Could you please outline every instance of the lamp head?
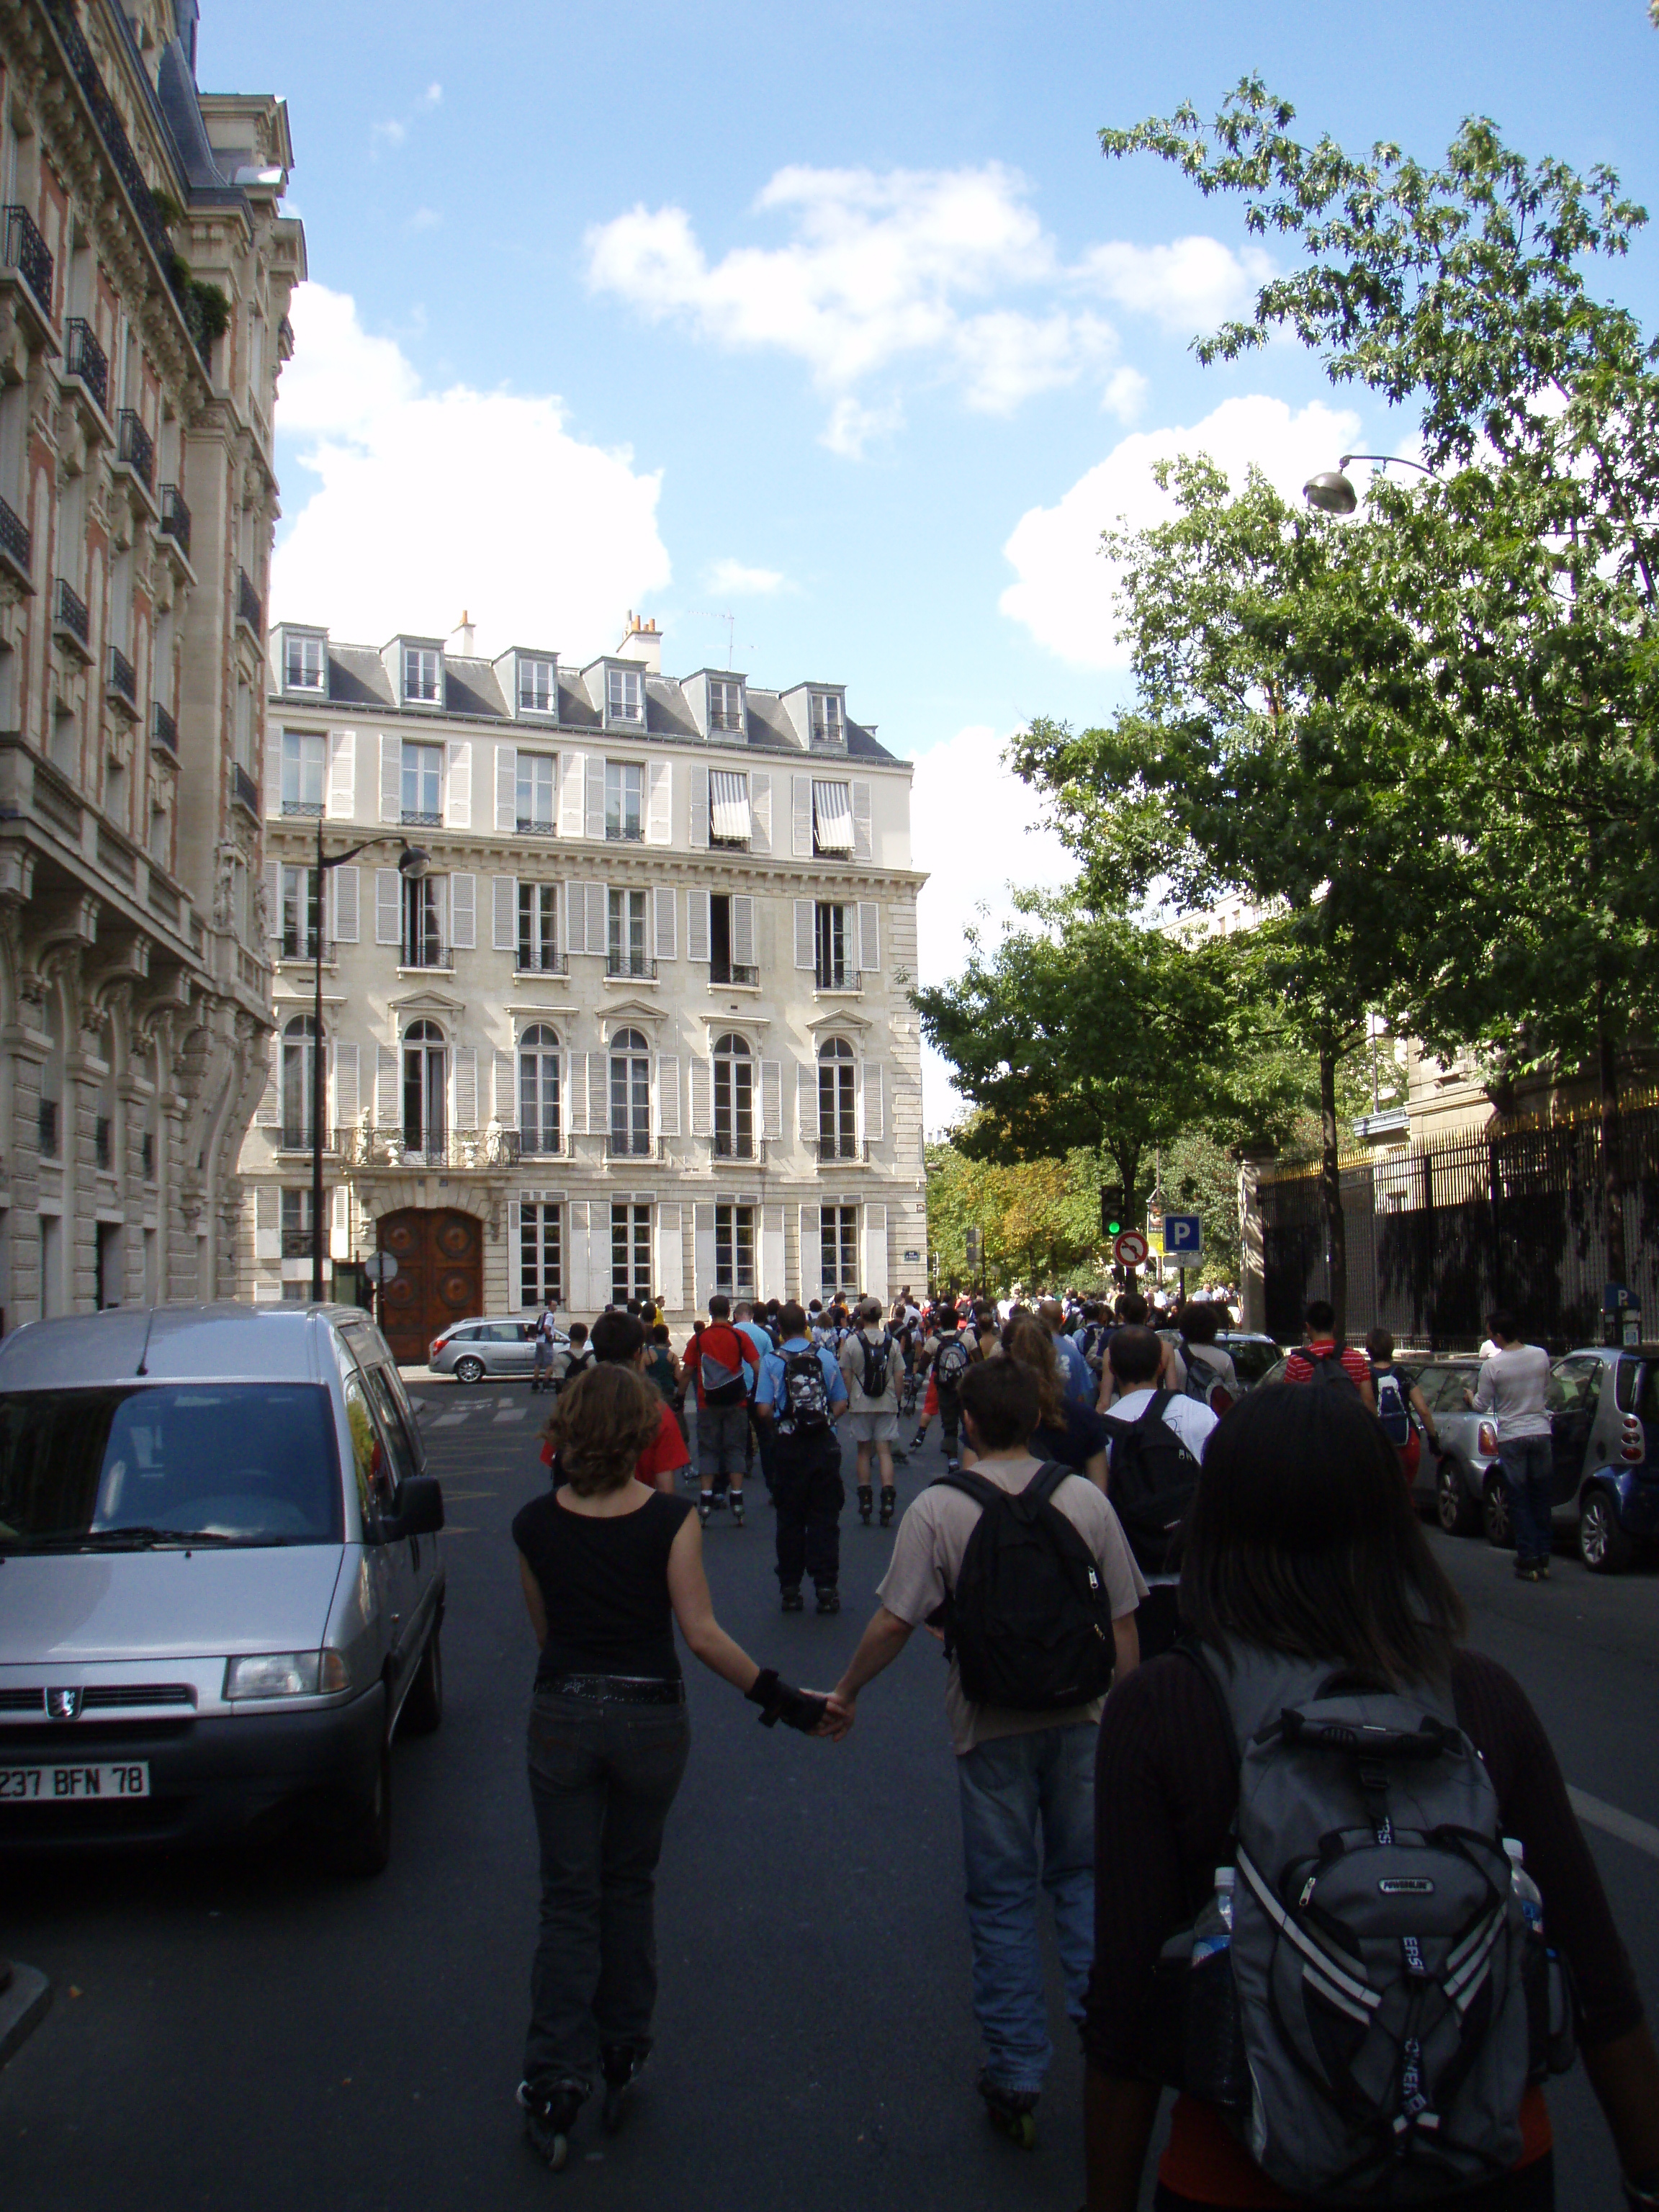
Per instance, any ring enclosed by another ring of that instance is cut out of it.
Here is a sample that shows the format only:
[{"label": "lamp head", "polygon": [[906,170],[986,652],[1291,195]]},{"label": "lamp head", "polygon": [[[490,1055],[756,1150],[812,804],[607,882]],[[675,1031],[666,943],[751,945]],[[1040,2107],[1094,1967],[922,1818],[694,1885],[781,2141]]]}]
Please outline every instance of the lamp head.
[{"label": "lamp head", "polygon": [[1304,499],[1309,505],[1319,512],[1336,516],[1348,516],[1356,512],[1359,497],[1352,483],[1344,472],[1348,457],[1344,457],[1343,466],[1337,470],[1320,472],[1307,481],[1303,488]]},{"label": "lamp head", "polygon": [[430,856],[424,849],[405,846],[399,855],[398,864],[398,871],[406,879],[418,880],[427,876],[431,866]]}]

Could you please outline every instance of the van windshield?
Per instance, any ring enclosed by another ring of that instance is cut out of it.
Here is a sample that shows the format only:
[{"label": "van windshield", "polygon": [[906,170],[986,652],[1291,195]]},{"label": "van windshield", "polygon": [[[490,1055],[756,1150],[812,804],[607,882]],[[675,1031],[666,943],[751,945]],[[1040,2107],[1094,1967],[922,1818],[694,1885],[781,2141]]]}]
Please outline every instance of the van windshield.
[{"label": "van windshield", "polygon": [[340,1541],[343,1534],[341,1486],[329,1393],[317,1385],[155,1384],[0,1394],[0,1550],[115,1550],[202,1544],[266,1545]]}]

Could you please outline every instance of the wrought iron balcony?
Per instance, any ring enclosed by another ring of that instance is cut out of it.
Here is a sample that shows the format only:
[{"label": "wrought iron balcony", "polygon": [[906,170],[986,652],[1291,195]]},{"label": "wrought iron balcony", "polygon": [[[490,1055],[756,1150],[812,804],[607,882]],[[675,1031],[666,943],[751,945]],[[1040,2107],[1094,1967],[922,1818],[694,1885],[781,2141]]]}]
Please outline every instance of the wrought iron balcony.
[{"label": "wrought iron balcony", "polygon": [[752,1132],[716,1130],[711,1140],[714,1158],[717,1161],[755,1162],[764,1158],[765,1140]]},{"label": "wrought iron balcony", "polygon": [[312,1124],[308,1115],[300,1121],[283,1121],[279,1135],[279,1149],[289,1152],[308,1152],[313,1148]]},{"label": "wrought iron balcony", "polygon": [[605,835],[607,842],[643,842],[643,828],[637,820],[631,823],[607,821]]},{"label": "wrought iron balcony", "polygon": [[176,484],[164,483],[160,491],[161,520],[160,527],[162,532],[173,537],[181,553],[188,559],[190,554],[191,529],[191,511]]},{"label": "wrought iron balcony", "polygon": [[325,810],[322,800],[311,801],[285,798],[281,801],[281,811],[283,817],[316,819],[323,817]]},{"label": "wrought iron balcony", "polygon": [[511,1133],[517,1139],[520,1158],[552,1158],[561,1156],[562,1152],[561,1127],[556,1118],[550,1121],[544,1117],[539,1121],[521,1126],[518,1131]]},{"label": "wrought iron balcony", "polygon": [[259,812],[259,794],[258,783],[248,769],[239,763],[233,765],[233,799],[257,818]]},{"label": "wrought iron balcony", "polygon": [[44,316],[50,321],[52,312],[54,258],[31,214],[22,206],[9,205],[4,210],[6,262],[22,276]]},{"label": "wrought iron balcony", "polygon": [[78,379],[101,410],[106,406],[108,390],[108,360],[89,322],[83,318],[71,317],[65,323],[64,366],[66,374]]},{"label": "wrought iron balcony", "polygon": [[42,1158],[54,1160],[59,1157],[59,1109],[58,1101],[42,1098],[38,1104],[38,1149]]},{"label": "wrought iron balcony", "polygon": [[404,809],[401,810],[399,819],[402,825],[430,828],[441,828],[444,823],[441,811]]},{"label": "wrought iron balcony", "polygon": [[130,408],[120,410],[118,426],[118,458],[120,463],[131,468],[148,489],[153,489],[155,462],[154,441],[137,411]]},{"label": "wrought iron balcony", "polygon": [[520,836],[554,836],[557,835],[557,823],[552,819],[540,819],[520,816],[516,818],[516,831]]},{"label": "wrought iron balcony", "polygon": [[714,985],[757,988],[759,981],[757,966],[713,959],[710,965],[710,982]]},{"label": "wrought iron balcony", "polygon": [[56,580],[53,599],[52,616],[54,631],[68,637],[85,657],[89,653],[90,625],[88,607],[67,580],[60,576]]},{"label": "wrought iron balcony", "polygon": [[26,582],[30,580],[32,549],[32,533],[6,501],[0,497],[0,556],[8,560]]},{"label": "wrought iron balcony", "polygon": [[137,681],[136,672],[130,660],[116,647],[110,647],[106,689],[114,698],[129,708],[136,716],[137,710]]},{"label": "wrought iron balcony", "polygon": [[568,972],[568,956],[562,952],[543,951],[538,955],[521,938],[517,952],[515,972],[523,975],[534,974],[567,975]]},{"label": "wrought iron balcony", "polygon": [[821,1164],[866,1162],[870,1154],[867,1143],[850,1134],[821,1134],[817,1141],[817,1158]]},{"label": "wrought iron balcony", "polygon": [[820,963],[815,970],[814,987],[817,991],[861,993],[863,987],[862,975],[857,969],[846,966]]},{"label": "wrought iron balcony", "polygon": [[177,760],[179,750],[176,720],[160,701],[155,701],[152,711],[152,743]]},{"label": "wrought iron balcony", "polygon": [[656,1148],[648,1133],[613,1127],[607,1133],[607,1156],[612,1158],[647,1158],[653,1157]]},{"label": "wrought iron balcony", "polygon": [[280,1233],[282,1257],[285,1259],[303,1259],[311,1257],[313,1247],[313,1231],[309,1225],[297,1227],[283,1227]]},{"label": "wrought iron balcony", "polygon": [[[285,961],[301,961],[313,963],[318,957],[319,939],[313,930],[285,927],[279,940],[278,957]],[[322,961],[325,965],[332,963],[336,957],[335,942],[324,936],[320,946]]]},{"label": "wrought iron balcony", "polygon": [[237,596],[236,611],[237,619],[247,625],[258,637],[263,635],[263,608],[262,602],[246,571],[239,567],[237,573]]},{"label": "wrought iron balcony", "polygon": [[613,948],[607,952],[606,976],[653,981],[658,971],[655,959],[643,955]]},{"label": "wrought iron balcony", "polygon": [[449,971],[454,967],[451,948],[442,944],[434,933],[423,933],[415,938],[405,937],[400,950],[400,965],[405,969]]}]

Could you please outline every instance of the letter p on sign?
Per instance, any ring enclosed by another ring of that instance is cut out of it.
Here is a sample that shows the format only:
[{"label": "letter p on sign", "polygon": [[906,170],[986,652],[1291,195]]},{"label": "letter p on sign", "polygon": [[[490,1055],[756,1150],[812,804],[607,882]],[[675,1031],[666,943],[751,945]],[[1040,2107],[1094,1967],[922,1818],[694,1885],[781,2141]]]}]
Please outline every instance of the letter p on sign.
[{"label": "letter p on sign", "polygon": [[1203,1243],[1200,1216],[1197,1214],[1177,1214],[1165,1213],[1163,1224],[1163,1241],[1164,1258],[1183,1267],[1190,1265],[1203,1256]]}]

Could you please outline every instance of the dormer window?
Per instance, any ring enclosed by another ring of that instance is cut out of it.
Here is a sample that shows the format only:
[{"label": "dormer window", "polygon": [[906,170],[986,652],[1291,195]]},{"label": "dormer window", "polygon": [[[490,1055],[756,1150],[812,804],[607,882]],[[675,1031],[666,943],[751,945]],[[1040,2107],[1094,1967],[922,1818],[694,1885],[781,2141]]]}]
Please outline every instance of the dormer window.
[{"label": "dormer window", "polygon": [[556,711],[556,664],[551,660],[520,657],[518,662],[518,704],[520,713],[552,714]]},{"label": "dormer window", "polygon": [[614,722],[641,724],[645,720],[642,672],[634,669],[611,667],[607,672],[607,704],[609,719]]},{"label": "dormer window", "polygon": [[741,732],[744,727],[744,703],[742,682],[734,678],[710,678],[708,681],[708,726],[710,732]]},{"label": "dormer window", "polygon": [[326,686],[325,641],[320,637],[289,632],[284,633],[283,680],[286,690],[322,693]]},{"label": "dormer window", "polygon": [[811,731],[812,742],[838,744],[843,743],[845,735],[842,702],[839,694],[814,692],[811,696]]},{"label": "dormer window", "polygon": [[439,649],[406,646],[404,652],[404,696],[405,702],[437,705],[441,702],[441,689],[442,653]]}]

